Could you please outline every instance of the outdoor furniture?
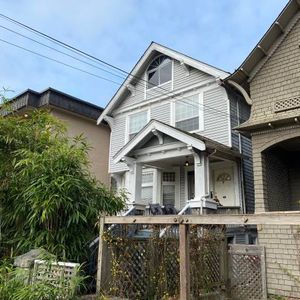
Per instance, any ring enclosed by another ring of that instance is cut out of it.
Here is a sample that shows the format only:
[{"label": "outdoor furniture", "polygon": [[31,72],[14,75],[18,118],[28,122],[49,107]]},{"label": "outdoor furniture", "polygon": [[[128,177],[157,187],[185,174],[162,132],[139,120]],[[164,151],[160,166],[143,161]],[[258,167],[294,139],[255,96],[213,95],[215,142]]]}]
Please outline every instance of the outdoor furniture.
[{"label": "outdoor furniture", "polygon": [[149,204],[150,213],[153,215],[163,215],[164,213],[162,207],[161,208],[160,204]]}]

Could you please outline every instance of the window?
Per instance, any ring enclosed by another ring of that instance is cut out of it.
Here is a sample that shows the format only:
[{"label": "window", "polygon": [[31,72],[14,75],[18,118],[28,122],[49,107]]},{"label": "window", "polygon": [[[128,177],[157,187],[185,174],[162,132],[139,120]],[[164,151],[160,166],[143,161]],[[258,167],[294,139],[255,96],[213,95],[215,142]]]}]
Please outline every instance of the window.
[{"label": "window", "polygon": [[172,204],[170,205],[175,205],[175,199],[176,195],[175,188],[176,181],[175,179],[176,175],[175,172],[163,172],[162,181],[162,191],[163,201],[163,205]]},{"label": "window", "polygon": [[148,113],[147,111],[143,111],[129,116],[129,121],[128,128],[129,140],[130,140],[147,124],[148,120]]},{"label": "window", "polygon": [[149,171],[144,171],[142,175],[142,184],[141,197],[142,203],[143,203],[147,205],[153,202],[153,172]]},{"label": "window", "polygon": [[161,85],[172,80],[172,60],[168,57],[164,55],[162,55],[153,60],[152,62],[148,68],[147,73],[147,89],[149,89],[153,87]]},{"label": "window", "polygon": [[175,127],[186,131],[190,131],[199,130],[199,110],[200,112],[199,94],[195,94],[197,95],[188,96],[187,99],[182,100],[178,101],[175,102]]}]

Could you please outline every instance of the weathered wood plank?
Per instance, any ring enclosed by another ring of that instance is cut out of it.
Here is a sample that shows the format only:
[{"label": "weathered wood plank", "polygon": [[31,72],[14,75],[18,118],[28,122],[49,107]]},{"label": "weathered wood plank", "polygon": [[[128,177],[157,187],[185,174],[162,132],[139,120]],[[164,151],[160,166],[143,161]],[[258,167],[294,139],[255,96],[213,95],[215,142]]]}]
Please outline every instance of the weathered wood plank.
[{"label": "weathered wood plank", "polygon": [[202,215],[186,215],[182,216],[176,215],[144,216],[128,216],[124,217],[114,216],[105,218],[105,224],[215,224],[224,225],[228,224],[245,225],[300,225],[300,212],[299,211],[295,212],[280,212],[272,213],[274,212],[265,213],[242,215],[220,215],[216,214]]},{"label": "weathered wood plank", "polygon": [[181,224],[179,226],[179,239],[180,261],[180,299],[182,300],[186,300],[190,299],[190,267],[189,256],[190,258],[189,251],[189,225]]},{"label": "weathered wood plank", "polygon": [[103,256],[103,249],[104,243],[102,239],[102,236],[104,232],[105,218],[106,217],[102,216],[99,219],[99,237],[98,256],[97,273],[97,277],[96,288],[97,294],[100,294],[101,288],[101,283],[102,277],[101,279],[102,274]]}]

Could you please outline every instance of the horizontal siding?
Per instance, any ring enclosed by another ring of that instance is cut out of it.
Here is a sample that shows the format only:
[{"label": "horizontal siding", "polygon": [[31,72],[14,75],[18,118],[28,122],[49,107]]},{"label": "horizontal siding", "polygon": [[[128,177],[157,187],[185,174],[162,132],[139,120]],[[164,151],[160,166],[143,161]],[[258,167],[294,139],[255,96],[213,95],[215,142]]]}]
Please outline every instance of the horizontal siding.
[{"label": "horizontal siding", "polygon": [[181,89],[187,86],[203,82],[204,81],[211,79],[215,78],[214,77],[198,70],[194,68],[190,68],[189,71],[188,76],[186,69],[177,61],[174,62],[174,67],[173,80],[174,80],[173,84],[173,88],[174,90]]},{"label": "horizontal siding", "polygon": [[254,187],[253,170],[252,149],[252,144],[250,139],[246,137],[242,136],[241,137],[241,144],[242,152],[245,156],[249,157],[247,158],[242,161],[243,166],[244,186],[245,196],[246,208],[246,212],[249,213],[254,213],[255,208]]},{"label": "horizontal siding", "polygon": [[164,123],[169,124],[171,123],[171,119],[170,113],[171,107],[170,103],[166,103],[166,104],[151,107],[151,119],[159,120],[160,121]]},{"label": "horizontal siding", "polygon": [[118,116],[120,117],[115,117],[114,124],[113,128],[111,132],[111,136],[110,157],[110,162],[109,164],[111,173],[124,171],[128,169],[126,165],[127,164],[122,163],[114,164],[112,160],[113,156],[124,146],[125,142],[125,136],[126,120],[126,116]]},{"label": "horizontal siding", "polygon": [[204,110],[204,132],[200,132],[200,134],[205,136],[216,141],[224,144],[229,146],[229,141],[228,110],[227,97],[225,91],[223,87],[218,87],[204,92],[203,97],[203,108],[199,107]]}]

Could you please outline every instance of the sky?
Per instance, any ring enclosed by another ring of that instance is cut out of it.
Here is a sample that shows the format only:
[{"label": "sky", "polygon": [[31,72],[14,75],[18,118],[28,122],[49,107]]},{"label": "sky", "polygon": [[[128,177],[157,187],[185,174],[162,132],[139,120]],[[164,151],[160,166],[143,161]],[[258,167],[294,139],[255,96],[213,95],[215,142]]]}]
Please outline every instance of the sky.
[{"label": "sky", "polygon": [[[286,4],[288,0],[92,0],[20,0],[16,1],[0,0],[0,13],[14,19],[129,72],[152,41],[154,41],[229,72],[236,70],[267,30]],[[122,82],[124,76],[119,73],[113,75],[98,69],[105,67],[77,55],[77,57],[95,66],[90,66],[14,33],[16,32],[64,52],[68,51],[0,17],[0,86],[13,91],[7,93],[8,98],[29,88],[38,91],[51,87],[100,106],[105,107]],[[3,41],[15,44],[73,67],[69,67],[8,44]],[[79,68],[94,75],[85,73],[73,68]],[[103,80],[99,76],[109,80]]]}]

